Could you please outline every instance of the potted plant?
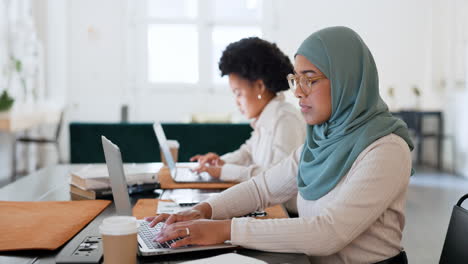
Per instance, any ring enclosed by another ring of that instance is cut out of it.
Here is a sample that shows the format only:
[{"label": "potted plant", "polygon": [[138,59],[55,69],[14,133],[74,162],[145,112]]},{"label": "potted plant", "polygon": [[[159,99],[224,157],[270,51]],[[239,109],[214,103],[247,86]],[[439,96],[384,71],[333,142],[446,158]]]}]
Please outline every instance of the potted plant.
[{"label": "potted plant", "polygon": [[10,96],[6,90],[4,90],[0,96],[0,112],[7,111],[11,108],[14,102],[14,99]]},{"label": "potted plant", "polygon": [[23,69],[21,60],[20,60],[12,55],[10,55],[10,62],[7,66],[5,71],[7,75],[7,86],[5,90],[1,93],[0,98],[0,112],[7,111],[11,108],[15,100],[11,96],[8,92],[8,88],[11,84],[12,75],[15,71],[17,75],[18,74],[21,84],[25,93],[26,93],[27,89],[26,85],[26,81],[23,75],[22,69]]}]

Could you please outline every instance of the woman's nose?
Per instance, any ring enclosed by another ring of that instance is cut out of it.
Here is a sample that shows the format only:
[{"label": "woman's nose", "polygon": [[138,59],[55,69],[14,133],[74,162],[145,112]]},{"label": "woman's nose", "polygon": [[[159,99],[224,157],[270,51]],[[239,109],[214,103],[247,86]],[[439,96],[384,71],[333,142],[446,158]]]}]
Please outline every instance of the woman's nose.
[{"label": "woman's nose", "polygon": [[304,97],[305,97],[305,96],[302,91],[302,89],[298,87],[299,88],[295,89],[294,93],[295,97],[300,99]]}]

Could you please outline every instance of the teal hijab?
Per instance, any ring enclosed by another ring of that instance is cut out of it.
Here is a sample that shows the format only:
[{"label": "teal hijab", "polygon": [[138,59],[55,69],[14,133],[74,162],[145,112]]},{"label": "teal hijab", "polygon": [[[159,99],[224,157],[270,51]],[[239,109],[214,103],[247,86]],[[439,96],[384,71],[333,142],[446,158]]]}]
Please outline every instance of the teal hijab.
[{"label": "teal hijab", "polygon": [[358,34],[346,27],[329,27],[314,33],[307,38],[298,49],[297,53],[304,56],[319,69],[331,82],[332,112],[330,119],[325,123],[307,126],[307,138],[301,156],[298,175],[298,188],[302,197],[307,200],[315,200],[325,195],[337,185],[340,180],[347,173],[358,156],[365,148],[380,138],[393,133],[405,140],[411,151],[413,148],[413,144],[409,136],[406,124],[399,119],[392,116],[379,94],[378,74],[372,54]]}]

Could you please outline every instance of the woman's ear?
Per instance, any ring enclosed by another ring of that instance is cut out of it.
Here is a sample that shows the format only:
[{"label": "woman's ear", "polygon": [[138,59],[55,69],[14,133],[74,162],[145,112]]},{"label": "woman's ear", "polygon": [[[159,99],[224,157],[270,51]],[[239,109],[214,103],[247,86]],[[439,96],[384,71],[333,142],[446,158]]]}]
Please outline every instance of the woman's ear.
[{"label": "woman's ear", "polygon": [[253,87],[255,91],[258,95],[262,95],[262,96],[266,95],[267,90],[265,85],[263,81],[263,80],[260,79],[253,82]]}]

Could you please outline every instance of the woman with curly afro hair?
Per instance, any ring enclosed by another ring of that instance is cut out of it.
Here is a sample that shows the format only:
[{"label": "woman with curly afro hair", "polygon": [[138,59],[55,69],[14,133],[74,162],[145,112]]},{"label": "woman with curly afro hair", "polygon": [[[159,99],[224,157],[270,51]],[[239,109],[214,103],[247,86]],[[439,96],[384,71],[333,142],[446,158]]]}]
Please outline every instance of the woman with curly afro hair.
[{"label": "woman with curly afro hair", "polygon": [[251,124],[254,130],[251,137],[236,151],[220,156],[215,153],[193,156],[190,161],[198,161],[200,165],[197,171],[207,171],[214,177],[227,181],[245,181],[256,175],[287,157],[294,150],[304,142],[305,136],[305,121],[299,112],[292,104],[285,102],[285,98],[282,92],[289,89],[288,82],[285,76],[293,71],[293,67],[288,57],[274,44],[256,37],[242,39],[227,46],[223,53],[219,63],[219,67],[222,76],[228,75],[230,87],[235,97],[238,108],[245,117],[253,120]]}]

